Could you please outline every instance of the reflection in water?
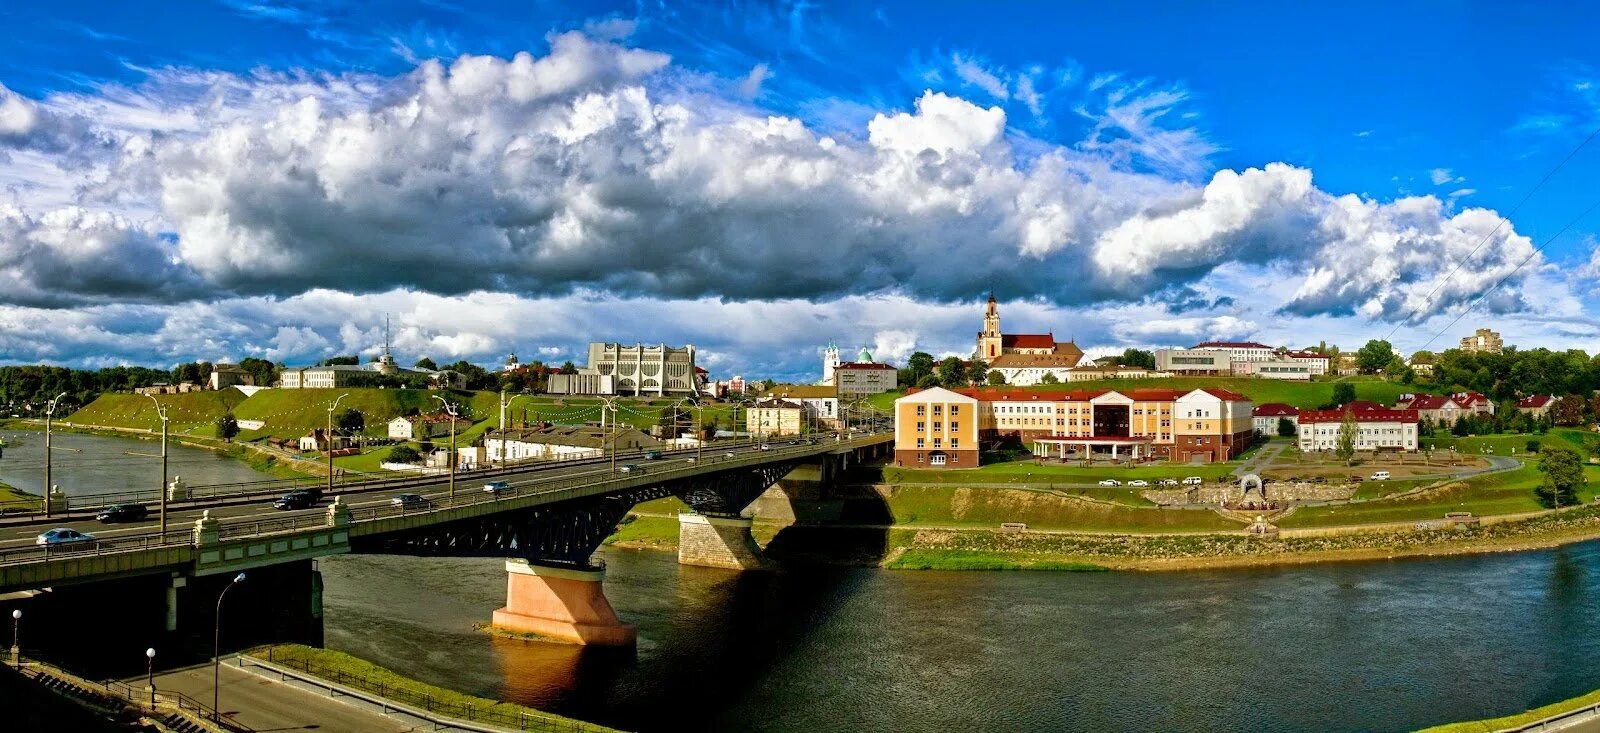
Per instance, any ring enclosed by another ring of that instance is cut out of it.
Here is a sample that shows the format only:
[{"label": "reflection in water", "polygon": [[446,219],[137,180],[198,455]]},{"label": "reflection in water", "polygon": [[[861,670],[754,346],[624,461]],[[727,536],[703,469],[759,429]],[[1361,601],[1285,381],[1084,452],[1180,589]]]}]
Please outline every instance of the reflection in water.
[{"label": "reflection in water", "polygon": [[[155,440],[56,432],[52,436],[52,482],[60,486],[68,497],[141,490],[155,492],[160,483],[160,442]],[[179,445],[174,438],[168,443],[169,476],[179,476],[192,485],[244,482],[271,479],[270,475],[254,470],[247,463],[207,450]],[[0,455],[0,482],[36,494],[42,493],[45,434],[41,431],[6,431],[3,436],[8,444]]]},{"label": "reflection in water", "polygon": [[1600,544],[1588,543],[1559,550],[1475,557],[1217,572],[1104,574],[907,572],[828,568],[745,574],[677,566],[672,555],[608,551],[607,594],[624,619],[640,627],[638,654],[502,639],[472,629],[504,601],[504,569],[499,560],[354,556],[324,560],[328,644],[445,687],[517,701],[625,728],[804,731],[1081,730],[1405,730],[1439,722],[1509,713],[1600,688],[1600,610],[1587,603],[1600,579]]}]

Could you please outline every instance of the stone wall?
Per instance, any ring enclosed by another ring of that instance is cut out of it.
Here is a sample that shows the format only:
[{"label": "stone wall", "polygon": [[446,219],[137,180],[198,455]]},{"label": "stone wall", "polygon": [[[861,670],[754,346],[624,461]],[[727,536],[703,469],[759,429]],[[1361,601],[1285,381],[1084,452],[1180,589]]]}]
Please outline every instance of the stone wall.
[{"label": "stone wall", "polygon": [[679,515],[679,563],[686,565],[740,569],[760,568],[764,565],[760,550],[751,533],[751,519],[739,517],[716,517],[697,514],[685,513]]},{"label": "stone wall", "polygon": [[[1243,497],[1243,492],[1237,484],[1208,484],[1203,486],[1184,488],[1152,489],[1141,492],[1142,496],[1156,504],[1165,506],[1187,504],[1223,504],[1239,502]],[[1354,496],[1356,489],[1355,484],[1327,484],[1276,481],[1265,483],[1264,496],[1267,500],[1279,502],[1347,500]]]}]

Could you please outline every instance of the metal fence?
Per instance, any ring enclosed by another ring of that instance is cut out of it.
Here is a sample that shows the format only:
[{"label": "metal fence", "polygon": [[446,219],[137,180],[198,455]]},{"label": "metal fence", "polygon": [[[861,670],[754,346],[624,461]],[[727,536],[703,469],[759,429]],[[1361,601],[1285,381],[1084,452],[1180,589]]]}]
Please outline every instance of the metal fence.
[{"label": "metal fence", "polygon": [[205,722],[238,733],[253,733],[254,729],[242,724],[189,696],[180,692],[156,689],[153,693],[149,688],[138,688],[118,680],[109,680],[101,684],[107,695],[126,701],[154,714],[159,714],[163,703],[175,709],[183,716]]},{"label": "metal fence", "polygon": [[161,547],[193,546],[193,530],[186,530],[148,533],[112,538],[53,545],[37,545],[0,549],[0,564],[21,564],[58,559],[102,555],[145,550]]}]

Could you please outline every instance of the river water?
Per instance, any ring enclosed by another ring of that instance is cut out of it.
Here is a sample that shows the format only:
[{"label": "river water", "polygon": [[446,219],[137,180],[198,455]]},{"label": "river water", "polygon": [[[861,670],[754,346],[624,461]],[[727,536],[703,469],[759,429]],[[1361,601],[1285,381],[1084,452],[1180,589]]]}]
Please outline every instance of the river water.
[{"label": "river water", "polygon": [[323,560],[327,644],[440,686],[531,705],[631,730],[896,731],[1409,730],[1429,724],[1507,714],[1600,688],[1600,542],[1552,550],[1467,557],[1182,573],[942,572],[820,568],[741,573],[678,566],[673,555],[607,549],[607,594],[622,617],[640,630],[637,654],[504,639],[474,631],[505,598],[502,560],[351,556]]},{"label": "river water", "polygon": [[[130,438],[57,432],[52,434],[52,480],[68,497],[115,493],[138,490],[150,492],[153,500],[161,478],[159,439],[145,440]],[[190,485],[200,485],[256,481],[273,478],[241,461],[208,450],[184,446],[168,441],[169,476],[180,476]],[[7,445],[0,456],[0,482],[36,494],[42,494],[45,434],[41,431],[13,431],[0,433]]]}]

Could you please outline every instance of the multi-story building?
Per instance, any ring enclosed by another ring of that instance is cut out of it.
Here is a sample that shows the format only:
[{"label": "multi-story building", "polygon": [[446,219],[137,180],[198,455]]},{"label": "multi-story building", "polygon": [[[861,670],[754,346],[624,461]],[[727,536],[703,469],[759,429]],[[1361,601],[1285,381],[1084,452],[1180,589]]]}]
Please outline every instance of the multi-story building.
[{"label": "multi-story building", "polygon": [[1311,376],[1320,376],[1328,374],[1330,369],[1330,360],[1327,355],[1313,351],[1291,351],[1281,355],[1285,358],[1305,363],[1311,367]]},{"label": "multi-story building", "polygon": [[838,427],[840,413],[838,391],[833,386],[817,385],[778,385],[761,393],[760,399],[764,401],[774,399],[798,403],[803,410],[802,418],[811,429],[834,429]]},{"label": "multi-story building", "polygon": [[895,465],[911,467],[954,468],[976,468],[979,463],[979,433],[980,427],[979,400],[971,396],[936,387],[915,392],[895,400]]},{"label": "multi-story building", "polygon": [[631,395],[698,394],[698,380],[695,368],[695,348],[692,344],[681,348],[664,345],[628,345],[606,342],[591,342],[588,348],[588,364],[580,373],[615,377],[615,394]]},{"label": "multi-story building", "polygon": [[1448,395],[1412,394],[1403,394],[1396,402],[1396,409],[1415,409],[1420,420],[1428,420],[1437,425],[1451,426],[1462,417],[1469,415],[1483,414],[1492,415],[1495,411],[1494,403],[1482,394],[1468,391]]},{"label": "multi-story building", "polygon": [[[1163,457],[1182,462],[1192,460],[1219,461],[1238,456],[1252,441],[1251,405],[1248,399],[1230,391],[1207,388],[1187,391],[1160,389],[1042,391],[990,388],[940,390],[935,398],[948,401],[948,394],[972,398],[977,412],[976,433],[963,439],[1018,440],[1042,457],[1144,460]],[[899,439],[933,438],[926,433],[927,420],[916,421],[916,414],[907,414],[914,402],[901,402],[924,394],[918,391],[896,402],[897,451],[915,449]]]},{"label": "multi-story building", "polygon": [[1414,409],[1364,408],[1353,403],[1341,409],[1300,411],[1298,423],[1298,445],[1302,452],[1332,451],[1337,449],[1340,435],[1347,413],[1355,425],[1354,446],[1357,451],[1416,451],[1418,444],[1418,411]]},{"label": "multi-story building", "polygon": [[822,363],[822,377],[818,385],[835,385],[835,370],[841,363],[840,351],[835,343],[831,341],[824,348]]},{"label": "multi-story building", "polygon": [[1268,403],[1255,406],[1252,412],[1253,425],[1255,432],[1259,435],[1270,437],[1279,436],[1278,432],[1280,420],[1288,419],[1292,425],[1298,425],[1299,410],[1291,405],[1280,403]]},{"label": "multi-story building", "polygon": [[327,365],[284,368],[280,376],[280,388],[288,389],[334,388],[367,384],[377,376],[397,377],[416,376],[425,378],[434,385],[453,388],[464,387],[465,379],[455,372],[446,370],[433,370],[399,366],[386,348],[377,361],[351,365]]},{"label": "multi-story building", "polygon": [[1552,395],[1532,395],[1518,401],[1516,408],[1519,412],[1531,415],[1535,417],[1541,417],[1546,414],[1555,403],[1557,398]]},{"label": "multi-story building", "polygon": [[1247,361],[1234,361],[1235,373],[1266,379],[1309,381],[1316,372],[1313,363],[1308,360],[1302,360],[1284,357],[1265,360]]},{"label": "multi-story building", "polygon": [[1478,352],[1500,354],[1504,348],[1504,344],[1500,334],[1486,328],[1479,328],[1470,336],[1460,339],[1460,350],[1466,352]]},{"label": "multi-story building", "polygon": [[209,379],[210,390],[220,390],[235,386],[254,386],[254,376],[237,365],[229,363],[218,363],[213,366]]},{"label": "multi-story building", "polygon": [[1263,361],[1275,358],[1275,351],[1272,347],[1256,342],[1242,342],[1208,341],[1193,346],[1191,350],[1206,351],[1219,351],[1227,353],[1231,361]]},{"label": "multi-story building", "polygon": [[617,395],[615,374],[586,373],[581,370],[575,374],[552,373],[548,377],[546,387],[547,393],[566,395]]},{"label": "multi-story building", "polygon": [[797,400],[779,399],[764,399],[753,403],[746,408],[746,429],[748,433],[760,437],[789,436],[803,434],[805,422],[803,405]]},{"label": "multi-story building", "polygon": [[1157,371],[1183,376],[1216,376],[1230,374],[1232,357],[1225,351],[1205,349],[1159,349],[1154,352]]},{"label": "multi-story building", "polygon": [[661,447],[661,442],[636,428],[620,426],[576,425],[555,425],[543,423],[527,427],[509,428],[504,431],[492,429],[485,434],[484,445],[486,457],[492,460],[563,459],[578,459],[604,456],[613,451],[627,451]]},{"label": "multi-story building", "polygon": [[897,388],[898,371],[891,365],[875,361],[868,348],[864,347],[858,353],[854,361],[834,364],[831,369],[832,381],[827,383],[835,386],[839,397],[848,399],[891,391]]}]

